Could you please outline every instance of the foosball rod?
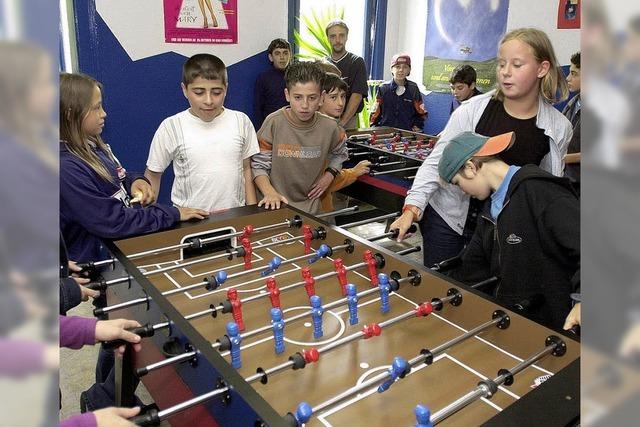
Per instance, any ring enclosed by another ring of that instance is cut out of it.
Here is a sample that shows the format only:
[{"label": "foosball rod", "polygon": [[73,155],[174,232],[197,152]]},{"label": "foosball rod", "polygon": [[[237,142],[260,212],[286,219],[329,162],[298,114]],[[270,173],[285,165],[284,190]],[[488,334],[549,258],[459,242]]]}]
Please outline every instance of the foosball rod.
[{"label": "foosball rod", "polygon": [[355,212],[359,210],[359,205],[354,205],[356,206],[353,206],[330,212],[320,214],[316,215],[316,218],[323,218],[340,215],[344,213]]},{"label": "foosball rod", "polygon": [[[368,238],[365,238],[368,240],[372,242],[373,242],[387,238],[393,239],[397,238],[397,237],[399,233],[399,229],[395,229],[382,234]],[[418,230],[415,224],[412,224],[408,230],[407,229],[406,233],[414,233]]]},{"label": "foosball rod", "polygon": [[[203,286],[216,289],[226,281],[232,279],[259,271],[272,268],[268,265],[258,267],[229,275],[223,274],[223,270],[217,271],[217,274],[203,281],[191,285],[162,292],[161,295],[166,297],[174,294],[187,292],[191,290],[199,288]],[[99,316],[117,310],[133,306],[151,301],[153,299],[147,296],[129,301],[101,308],[94,309],[94,315]],[[278,267],[316,256],[318,253],[311,253],[279,262]],[[348,239],[349,243],[329,248],[329,253],[336,251],[353,247],[353,243]]]},{"label": "foosball rod", "polygon": [[[421,276],[418,271],[412,269],[408,273],[407,277],[402,278],[399,272],[393,271],[388,278],[391,292],[397,291],[400,287],[400,285],[407,282],[414,286],[418,286],[421,282]],[[146,375],[149,372],[174,363],[177,363],[190,358],[188,355],[195,358],[196,352],[191,352],[181,354],[147,366],[139,369],[135,372],[140,376]],[[273,325],[267,325],[269,326],[239,334],[242,339],[248,338],[271,329]],[[185,320],[189,320],[216,312],[216,308],[212,308],[185,316]],[[345,297],[322,306],[325,311],[342,305],[348,300]],[[311,314],[311,309],[307,312],[284,319],[285,323],[292,322],[306,317]],[[374,293],[379,292],[379,288],[370,288],[357,294],[359,298]],[[164,322],[153,326],[154,331],[170,326],[170,322]],[[217,349],[225,346],[218,339],[216,343],[212,344],[212,348]],[[379,280],[381,275],[385,273],[379,273]]]},{"label": "foosball rod", "polygon": [[[363,382],[354,386],[331,398],[311,408],[305,401],[298,406],[299,410],[295,415],[290,413],[285,416],[285,420],[292,426],[298,426],[308,421],[311,416],[316,416],[322,411],[341,402],[362,391],[378,385],[389,378],[391,373],[387,370]],[[430,365],[435,357],[456,345],[494,326],[498,326],[501,329],[506,329],[509,325],[509,317],[504,311],[498,310],[492,314],[492,320],[484,323],[471,330],[452,339],[431,350],[422,350],[420,354],[408,362],[409,371],[412,367],[424,362]]]},{"label": "foosball rod", "polygon": [[[264,293],[262,294],[258,294],[239,300],[243,304],[252,301],[269,297],[269,293]],[[292,284],[281,287],[279,291],[283,292],[300,287],[304,286],[307,282],[303,280]],[[362,267],[368,267],[369,264],[365,261],[344,267],[346,273],[347,272],[358,269]],[[338,275],[338,271],[332,271],[312,277],[313,280],[317,281],[334,276]],[[385,263],[384,257],[377,252],[374,256],[377,268],[383,268]],[[219,306],[223,306],[222,302]]]},{"label": "foosball rod", "polygon": [[[415,274],[399,279],[388,278],[391,287],[390,291],[395,292],[399,289],[400,285],[407,282],[411,283],[414,287],[421,283],[421,276],[414,270],[412,270]],[[240,334],[239,335],[242,340],[258,335],[264,332],[271,331],[273,327],[272,323],[262,327]],[[344,297],[326,304],[322,306],[325,311],[344,305],[348,303],[348,297]],[[308,317],[313,313],[311,307],[309,310],[294,316],[286,318],[283,318],[284,323],[290,323]],[[356,295],[359,299],[372,294],[381,292],[379,288],[375,287],[358,292]],[[222,347],[222,350],[226,350],[226,346],[219,340],[211,346],[216,349]]]},{"label": "foosball rod", "polygon": [[128,256],[129,259],[134,259],[151,255],[155,255],[166,252],[188,248],[197,248],[205,244],[227,239],[243,235],[248,236],[254,233],[270,230],[277,228],[284,227],[291,228],[295,226],[299,228],[302,224],[301,218],[297,215],[292,219],[286,219],[282,222],[255,228],[249,226],[245,226],[242,231],[202,239],[198,239],[188,243],[184,243],[163,247],[141,252],[135,253]]},{"label": "foosball rod", "polygon": [[350,223],[346,224],[340,225],[340,228],[346,228],[353,227],[366,224],[383,220],[396,217],[399,216],[399,212],[396,212],[388,214],[370,218],[363,220]]},{"label": "foosball rod", "polygon": [[497,391],[499,386],[503,384],[508,385],[512,384],[515,375],[544,357],[550,354],[559,357],[565,354],[566,350],[566,343],[557,336],[553,335],[546,338],[545,343],[545,348],[519,363],[511,369],[502,369],[498,372],[498,376],[492,380],[488,378],[479,382],[477,387],[473,390],[440,410],[431,416],[430,422],[435,425],[455,413],[472,403],[481,398],[491,398]]},{"label": "foosball rod", "polygon": [[[238,255],[245,250],[241,245],[227,252],[172,265],[141,273],[145,277],[195,265],[201,263],[211,261],[222,258],[227,258],[231,259],[234,256]],[[114,285],[127,282],[135,278],[129,275],[114,279],[95,281],[84,286],[94,290],[104,290],[108,287]],[[258,244],[250,246],[252,250],[262,249],[285,244],[304,239],[306,236],[302,235],[286,239],[264,244]],[[323,227],[319,227],[313,231],[313,236],[323,240],[326,236],[326,231]]]},{"label": "foosball rod", "polygon": [[369,176],[375,177],[376,176],[389,174],[406,171],[412,170],[416,170],[420,168],[420,166],[412,166],[414,167],[409,167],[390,170],[384,171],[371,171],[369,172]]},{"label": "foosball rod", "polygon": [[321,354],[328,352],[343,345],[362,338],[368,338],[380,335],[382,329],[400,322],[414,316],[425,317],[434,310],[438,311],[442,309],[444,304],[448,302],[455,306],[460,305],[462,301],[462,296],[456,288],[450,288],[447,296],[442,298],[435,298],[430,302],[424,302],[414,309],[392,318],[378,324],[374,323],[366,326],[362,330],[342,338],[317,349],[304,350],[303,353],[297,353],[291,356],[288,361],[281,364],[265,370],[261,368],[257,368],[257,373],[245,379],[249,384],[259,380],[265,385],[269,375],[280,372],[291,367],[295,370],[304,368],[308,362],[309,363],[318,361]]},{"label": "foosball rod", "polygon": [[[227,385],[209,392],[168,408],[160,411],[153,409],[146,414],[132,418],[130,421],[137,425],[142,426],[157,425],[162,421],[177,413],[185,410],[189,408],[205,402],[217,396],[227,393],[231,389]],[[267,376],[268,372],[264,371],[262,372],[244,379],[250,384]],[[288,364],[279,365],[279,370],[282,370],[292,366],[293,362],[286,363]],[[273,367],[270,373],[275,372]],[[460,298],[459,293],[456,297]],[[319,353],[320,349],[317,350]]]}]

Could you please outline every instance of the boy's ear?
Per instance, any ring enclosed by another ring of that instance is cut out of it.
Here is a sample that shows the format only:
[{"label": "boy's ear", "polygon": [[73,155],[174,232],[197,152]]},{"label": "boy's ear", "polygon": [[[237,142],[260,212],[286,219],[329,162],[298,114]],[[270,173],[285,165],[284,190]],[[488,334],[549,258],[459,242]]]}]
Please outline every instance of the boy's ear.
[{"label": "boy's ear", "polygon": [[476,166],[471,160],[467,160],[465,163],[462,171],[467,179],[471,179],[472,178],[477,174],[478,170]]},{"label": "boy's ear", "polygon": [[542,61],[539,66],[538,68],[538,72],[537,77],[540,78],[544,77],[549,71],[550,67],[550,62],[548,61]]},{"label": "boy's ear", "polygon": [[476,88],[476,82],[472,82],[469,86],[470,89],[473,90]]},{"label": "boy's ear", "polygon": [[181,87],[183,94],[185,97],[186,99],[187,97],[187,88],[184,83],[181,83]]},{"label": "boy's ear", "polygon": [[286,101],[290,103],[290,96],[287,88],[285,86],[284,92],[286,100]]},{"label": "boy's ear", "polygon": [[273,57],[271,53],[269,53],[268,56],[269,61],[272,63],[274,62]]}]

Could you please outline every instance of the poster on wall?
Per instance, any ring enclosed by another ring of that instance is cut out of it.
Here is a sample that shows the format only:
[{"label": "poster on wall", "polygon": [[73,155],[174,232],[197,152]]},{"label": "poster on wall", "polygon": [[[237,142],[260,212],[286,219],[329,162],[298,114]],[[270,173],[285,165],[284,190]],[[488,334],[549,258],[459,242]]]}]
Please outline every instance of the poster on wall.
[{"label": "poster on wall", "polygon": [[483,92],[493,89],[496,82],[496,60],[498,43],[506,30],[509,0],[480,0],[476,1],[458,0],[428,0],[427,32],[426,33],[423,82],[428,90],[439,92],[450,92],[449,77],[452,70],[459,65],[468,64],[475,68],[477,75],[477,88]]},{"label": "poster on wall", "polygon": [[238,40],[237,27],[237,0],[164,0],[165,43],[193,43],[216,44],[236,44]]},{"label": "poster on wall", "polygon": [[580,8],[580,0],[559,0],[558,14],[558,18],[557,29],[580,29]]}]

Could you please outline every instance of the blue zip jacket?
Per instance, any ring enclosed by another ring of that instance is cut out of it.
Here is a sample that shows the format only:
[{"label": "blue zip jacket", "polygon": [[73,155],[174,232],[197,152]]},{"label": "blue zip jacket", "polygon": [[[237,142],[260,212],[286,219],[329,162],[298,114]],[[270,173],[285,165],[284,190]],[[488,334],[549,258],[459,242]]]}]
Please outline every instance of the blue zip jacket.
[{"label": "blue zip jacket", "polygon": [[394,79],[391,80],[382,84],[378,88],[376,102],[376,106],[371,114],[370,121],[371,126],[387,126],[411,131],[414,126],[423,129],[425,120],[427,116],[427,112],[424,106],[421,94],[416,83],[405,79],[405,92],[400,96],[395,93],[398,86]]},{"label": "blue zip jacket", "polygon": [[135,174],[128,176],[122,167],[105,152],[96,147],[95,152],[112,175],[115,182],[105,181],[87,164],[68,150],[65,143],[60,142],[60,226],[69,254],[69,259],[79,262],[97,261],[109,257],[108,252],[100,239],[120,239],[139,234],[153,232],[167,228],[179,221],[180,215],[177,208],[155,204],[144,208],[131,208],[129,195],[132,182],[138,179],[144,179],[143,175]]}]

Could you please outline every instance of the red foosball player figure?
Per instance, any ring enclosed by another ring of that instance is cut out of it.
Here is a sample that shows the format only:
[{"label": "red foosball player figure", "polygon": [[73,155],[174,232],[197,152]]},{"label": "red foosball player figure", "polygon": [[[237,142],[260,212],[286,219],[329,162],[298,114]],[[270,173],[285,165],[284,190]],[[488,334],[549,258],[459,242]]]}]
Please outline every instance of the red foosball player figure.
[{"label": "red foosball player figure", "polygon": [[238,327],[241,332],[245,330],[241,308],[242,304],[238,297],[236,288],[230,288],[227,292],[227,297],[231,305],[232,309],[232,313],[234,320]]},{"label": "red foosball player figure", "polygon": [[281,308],[280,301],[280,291],[277,286],[275,278],[271,277],[266,280],[266,286],[269,293],[270,301],[271,299],[271,304],[273,308]]},{"label": "red foosball player figure", "polygon": [[345,296],[347,295],[347,281],[346,274],[347,272],[344,266],[343,261],[340,257],[334,260],[334,265],[335,269],[341,289],[342,295]]},{"label": "red foosball player figure", "polygon": [[311,252],[311,243],[313,239],[313,236],[311,226],[307,224],[306,224],[304,225],[303,225],[304,247],[304,254],[310,254]]},{"label": "red foosball player figure", "polygon": [[250,239],[248,237],[244,237],[241,241],[244,252],[244,266],[245,270],[247,270],[251,268],[252,264],[252,248]]},{"label": "red foosball player figure", "polygon": [[310,298],[315,295],[316,295],[315,286],[315,280],[313,276],[312,275],[310,268],[306,267],[302,269],[302,276],[305,283],[305,289],[309,298]]},{"label": "red foosball player figure", "polygon": [[377,275],[377,269],[376,261],[373,256],[372,252],[369,250],[364,251],[364,260],[367,264],[370,278],[370,282],[372,287],[378,286],[379,283]]}]

